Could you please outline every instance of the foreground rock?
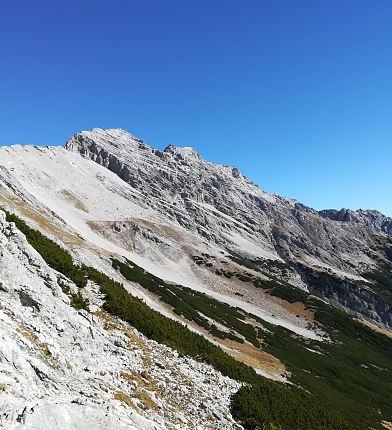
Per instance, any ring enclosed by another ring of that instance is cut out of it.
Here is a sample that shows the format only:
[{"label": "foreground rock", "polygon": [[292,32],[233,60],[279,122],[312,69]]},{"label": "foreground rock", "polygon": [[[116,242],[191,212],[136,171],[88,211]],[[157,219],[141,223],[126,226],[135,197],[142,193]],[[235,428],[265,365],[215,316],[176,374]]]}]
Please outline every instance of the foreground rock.
[{"label": "foreground rock", "polygon": [[146,339],[132,328],[108,315],[100,309],[101,299],[94,285],[89,285],[86,290],[92,300],[91,313],[76,310],[69,306],[69,299],[60,289],[56,274],[27,243],[24,237],[12,223],[7,223],[0,212],[0,387],[0,428],[19,430],[99,430],[174,429],[178,428],[201,429],[208,428],[219,429],[240,428],[231,418],[229,407],[230,396],[239,389],[239,384],[220,374],[208,366],[185,357],[180,358],[175,351]]}]

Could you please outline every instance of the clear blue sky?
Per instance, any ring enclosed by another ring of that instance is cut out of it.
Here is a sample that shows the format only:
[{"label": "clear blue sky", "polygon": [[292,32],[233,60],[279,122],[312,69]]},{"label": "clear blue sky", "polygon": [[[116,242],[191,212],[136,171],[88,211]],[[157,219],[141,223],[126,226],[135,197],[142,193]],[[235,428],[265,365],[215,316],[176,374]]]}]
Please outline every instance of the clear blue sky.
[{"label": "clear blue sky", "polygon": [[317,209],[335,207],[376,208],[392,216],[392,0],[207,0],[110,0],[69,0],[65,1],[13,0],[0,2],[0,145],[26,143],[44,145],[62,145],[69,136],[82,129],[119,127],[128,129],[155,147],[163,148],[169,143],[179,146],[193,146],[208,160],[237,166],[264,189],[295,198]]}]

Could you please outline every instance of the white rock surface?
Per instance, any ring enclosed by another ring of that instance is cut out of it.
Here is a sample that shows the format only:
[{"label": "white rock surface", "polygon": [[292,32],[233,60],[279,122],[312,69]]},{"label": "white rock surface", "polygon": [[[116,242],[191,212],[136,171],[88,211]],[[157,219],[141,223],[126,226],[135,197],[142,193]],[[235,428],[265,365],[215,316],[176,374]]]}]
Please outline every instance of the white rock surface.
[{"label": "white rock surface", "polygon": [[[229,409],[229,398],[241,386],[208,366],[188,358],[180,358],[177,353],[166,347],[146,339],[129,326],[94,308],[96,313],[78,312],[69,306],[69,300],[57,284],[57,275],[27,243],[24,237],[12,223],[7,223],[0,211],[0,428],[11,430],[129,430],[178,429],[240,429],[232,420]],[[90,284],[90,294],[97,290]],[[96,293],[95,304],[101,304]]]},{"label": "white rock surface", "polygon": [[[99,254],[125,256],[155,275],[209,294],[222,301],[249,310],[269,322],[286,327],[298,334],[311,338],[319,338],[318,334],[308,326],[308,321],[291,314],[270,297],[260,294],[255,288],[251,291],[243,290],[244,300],[239,300],[235,293],[240,287],[227,280],[215,275],[214,271],[203,271],[192,261],[191,256],[206,252],[219,256],[227,254],[224,246],[207,240],[196,231],[188,228],[171,219],[163,208],[169,205],[167,195],[160,204],[153,196],[147,196],[122,180],[117,175],[106,168],[73,152],[60,147],[40,147],[16,145],[12,147],[0,147],[0,207],[2,203],[10,210],[21,214],[27,206],[32,212],[41,211],[45,220],[37,224],[34,217],[30,218],[34,226],[40,229],[71,251],[78,260],[96,267],[103,267]],[[223,243],[232,243],[256,257],[280,259],[271,245],[257,244],[238,231],[242,226],[229,216],[226,221],[234,224],[234,230],[221,229],[219,222],[223,215],[212,206],[200,202],[196,205],[206,212],[204,216],[214,227],[215,234],[222,234]],[[20,205],[12,206],[3,196],[7,192],[10,196],[20,196]],[[162,312],[163,308],[156,305],[139,289],[136,294],[146,300],[150,306]],[[71,232],[83,241],[69,243],[64,239],[66,231]],[[144,148],[139,163],[148,171],[147,161],[143,160]],[[48,223],[56,227],[56,234],[46,228]],[[298,275],[292,281],[302,285]],[[133,141],[132,145],[138,150],[139,142]],[[260,191],[269,201],[274,198]],[[244,179],[247,188],[253,186]],[[104,266],[105,270],[110,270],[109,266]],[[198,156],[193,156],[201,162]]]}]

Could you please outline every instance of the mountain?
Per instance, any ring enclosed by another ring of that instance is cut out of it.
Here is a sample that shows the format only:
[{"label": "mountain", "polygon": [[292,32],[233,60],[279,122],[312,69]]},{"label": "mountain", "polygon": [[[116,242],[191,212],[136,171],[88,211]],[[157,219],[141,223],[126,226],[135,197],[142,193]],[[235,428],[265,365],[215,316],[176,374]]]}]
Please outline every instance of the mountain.
[{"label": "mountain", "polygon": [[[303,429],[382,428],[392,420],[392,338],[392,257],[391,220],[376,211],[316,211],[300,203],[260,189],[235,167],[218,165],[204,160],[194,149],[170,146],[160,152],[126,131],[93,129],[72,135],[64,147],[13,146],[0,148],[0,208],[7,210],[7,221],[2,218],[1,303],[2,324],[0,334],[11,349],[0,349],[0,386],[5,391],[0,400],[6,413],[0,419],[0,425],[17,429],[36,429],[40,420],[49,428],[66,428],[90,428],[206,428],[292,428],[293,422]],[[132,333],[133,346],[129,347],[126,333]],[[15,389],[14,380],[29,381]],[[189,395],[177,399],[176,393],[186,391]],[[177,384],[174,375],[186,375]],[[23,367],[12,357],[22,357]],[[92,416],[91,425],[82,420]],[[164,384],[165,390],[153,388]]]},{"label": "mountain", "polygon": [[[217,165],[206,161],[191,148],[177,148],[170,146],[162,152],[147,146],[144,142],[123,130],[97,130],[79,133],[67,141],[66,148],[109,169],[141,195],[147,206],[160,213],[164,217],[193,233],[209,244],[222,248],[225,253],[253,260],[261,259],[282,263],[286,274],[285,281],[316,294],[375,322],[391,327],[392,323],[390,306],[385,304],[375,295],[367,294],[372,287],[366,280],[367,274],[390,262],[389,240],[362,225],[334,223],[297,202],[264,192],[233,167]],[[342,296],[337,289],[331,293],[316,288],[311,281],[313,274],[321,271],[331,273],[335,282],[341,284],[347,280]],[[352,281],[358,281],[352,286]]]},{"label": "mountain", "polygon": [[355,211],[348,209],[344,209],[338,210],[331,209],[327,210],[323,210],[318,213],[322,216],[336,221],[344,222],[361,224],[372,228],[376,231],[380,233],[392,236],[392,218],[388,217],[384,215],[378,211],[374,210],[364,210],[362,209]]}]

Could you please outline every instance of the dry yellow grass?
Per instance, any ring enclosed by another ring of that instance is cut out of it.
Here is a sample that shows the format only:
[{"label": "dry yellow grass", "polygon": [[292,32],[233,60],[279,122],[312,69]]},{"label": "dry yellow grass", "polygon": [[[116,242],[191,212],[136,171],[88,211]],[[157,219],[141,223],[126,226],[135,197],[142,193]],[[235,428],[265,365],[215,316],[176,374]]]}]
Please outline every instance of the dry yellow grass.
[{"label": "dry yellow grass", "polygon": [[129,372],[121,371],[120,374],[121,377],[130,384],[131,384],[134,382],[135,382],[140,386],[146,386],[146,382],[137,372],[133,371]]},{"label": "dry yellow grass", "polygon": [[373,330],[388,337],[392,338],[392,331],[382,328],[366,320],[362,319],[355,319],[359,322]]},{"label": "dry yellow grass", "polygon": [[152,400],[149,394],[145,391],[138,391],[135,393],[135,397],[141,401],[141,402],[146,409],[154,410],[158,410],[159,408],[157,404]]},{"label": "dry yellow grass", "polygon": [[128,384],[133,385],[133,383],[136,383],[139,391],[145,389],[149,391],[154,393],[159,396],[163,396],[164,390],[162,386],[158,384],[156,380],[152,379],[147,370],[145,370],[140,373],[133,371],[120,371],[120,375]]},{"label": "dry yellow grass", "polygon": [[54,357],[50,351],[48,344],[40,342],[36,334],[32,330],[25,326],[20,325],[17,330],[22,336],[34,344],[41,353],[43,357],[52,367],[56,368],[60,368],[61,366],[58,360]]},{"label": "dry yellow grass", "polygon": [[102,310],[98,310],[94,312],[91,313],[103,321],[105,330],[111,331],[114,330],[122,330],[123,326],[121,324],[115,317],[108,313]]},{"label": "dry yellow grass", "polygon": [[285,373],[285,367],[283,363],[278,359],[272,355],[268,353],[256,348],[248,343],[240,344],[236,342],[228,340],[222,340],[221,344],[229,348],[230,348],[229,353],[231,355],[238,360],[256,369],[264,370],[267,373],[276,375]]},{"label": "dry yellow grass", "polygon": [[136,347],[142,351],[143,351],[143,362],[144,366],[149,366],[151,362],[150,354],[146,344],[144,340],[140,336],[133,332],[122,322],[108,313],[102,310],[99,310],[92,313],[104,322],[104,329],[110,331],[117,330],[121,332],[129,339],[128,346],[130,348]]},{"label": "dry yellow grass", "polygon": [[35,333],[30,330],[30,329],[26,327],[21,325],[22,326],[17,327],[17,331],[24,337],[31,342],[35,343],[36,345],[38,342],[38,338]]},{"label": "dry yellow grass", "polygon": [[139,336],[135,333],[129,330],[124,330],[123,332],[125,336],[129,339],[129,344],[131,345],[135,345],[139,347],[141,349],[147,354],[148,353],[148,349],[146,344],[144,340]]},{"label": "dry yellow grass", "polygon": [[29,208],[28,204],[18,197],[10,193],[7,189],[0,187],[0,206],[7,210],[20,214],[23,219],[29,219],[35,223],[43,232],[55,237],[60,238],[64,244],[70,246],[70,247],[83,245],[83,240],[77,236],[51,222],[48,214],[42,211],[39,211],[33,208]]},{"label": "dry yellow grass", "polygon": [[184,234],[181,230],[169,225],[156,223],[151,222],[151,221],[139,218],[130,218],[134,223],[146,228],[153,232],[163,235],[169,238],[173,239],[178,242],[182,242],[184,238]]},{"label": "dry yellow grass", "polygon": [[47,343],[41,343],[38,345],[42,352],[45,357],[48,358],[52,357],[52,355],[50,351]]},{"label": "dry yellow grass", "polygon": [[118,400],[137,411],[139,413],[141,412],[140,408],[136,406],[134,402],[132,400],[128,395],[121,391],[117,391],[116,393],[115,391],[114,397],[117,401]]}]

